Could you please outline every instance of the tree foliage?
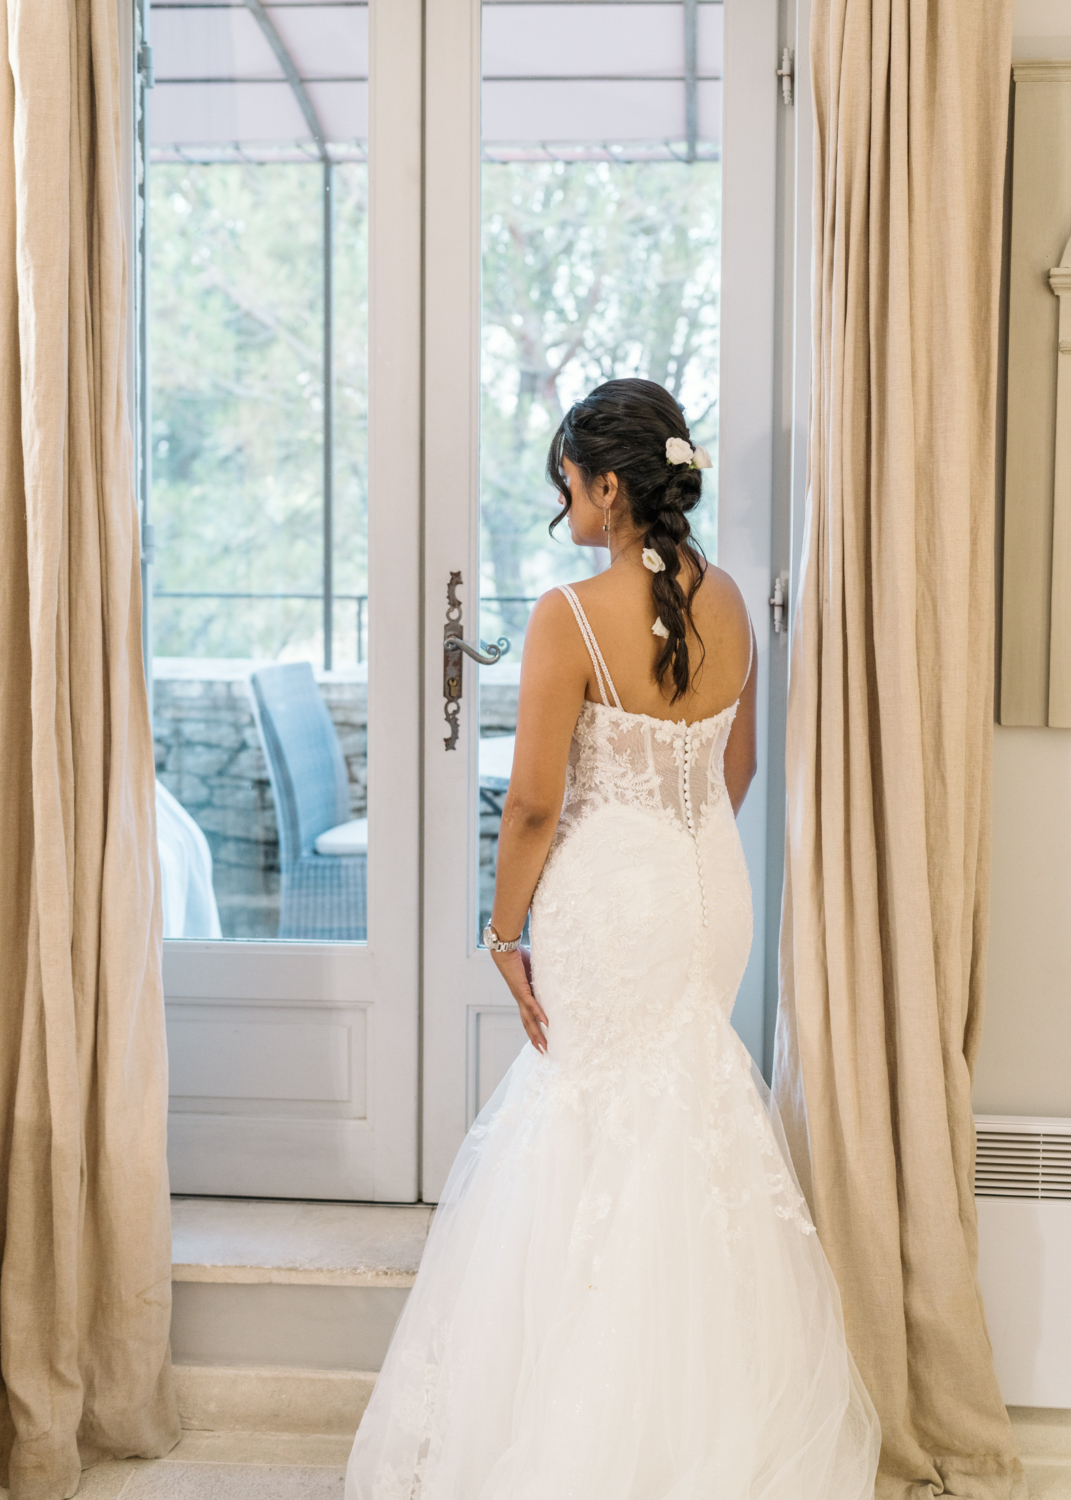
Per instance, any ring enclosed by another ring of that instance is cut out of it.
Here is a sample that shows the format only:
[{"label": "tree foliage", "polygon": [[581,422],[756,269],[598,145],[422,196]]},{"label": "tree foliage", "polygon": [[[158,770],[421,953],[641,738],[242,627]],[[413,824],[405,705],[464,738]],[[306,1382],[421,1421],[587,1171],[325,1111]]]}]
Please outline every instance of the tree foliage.
[{"label": "tree foliage", "polygon": [[[530,595],[599,565],[598,556],[578,557],[568,540],[547,540],[546,527],[555,503],[543,475],[547,445],[568,404],[598,384],[614,376],[643,375],[664,385],[684,404],[695,440],[715,450],[717,433],[720,170],[719,163],[524,162],[483,167],[482,521],[485,595]],[[516,631],[528,616],[526,605],[501,610],[502,622]],[[714,541],[713,494],[700,527],[708,548]]]},{"label": "tree foliage", "polygon": [[[318,164],[155,164],[151,170],[151,323],[153,502],[158,542],[157,590],[319,594],[322,586],[323,406],[323,176]],[[335,590],[356,593],[366,590],[367,302],[367,173],[362,163],[335,166],[335,456]],[[155,608],[155,649],[159,654],[190,656],[317,656],[323,647],[319,603],[159,599]],[[336,606],[336,628],[353,654],[353,606]]]},{"label": "tree foliage", "polygon": [[[316,164],[155,164],[151,170],[151,301],[154,512],[159,544],[156,586],[161,591],[319,593],[322,587],[323,401],[322,169]],[[685,406],[695,440],[715,449],[717,432],[720,169],[718,163],[536,162],[483,166],[482,497],[483,596],[530,596],[599,564],[546,533],[554,501],[543,474],[547,444],[567,404],[614,374],[643,374],[666,385]],[[335,589],[353,595],[367,590],[367,175],[362,164],[335,167]],[[318,656],[322,646],[319,603],[160,599],[156,601],[155,648],[159,654],[189,656]],[[354,606],[338,604],[335,615],[337,660],[355,656]],[[504,606],[486,613],[484,632],[524,629],[528,605]],[[711,477],[699,529],[709,551],[714,537],[715,499]]]}]

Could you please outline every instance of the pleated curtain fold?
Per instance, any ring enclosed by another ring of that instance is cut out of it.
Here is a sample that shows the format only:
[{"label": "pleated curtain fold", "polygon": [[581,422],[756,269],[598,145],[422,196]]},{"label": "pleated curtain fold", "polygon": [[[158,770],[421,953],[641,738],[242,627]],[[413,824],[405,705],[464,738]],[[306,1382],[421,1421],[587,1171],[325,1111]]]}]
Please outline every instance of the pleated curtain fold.
[{"label": "pleated curtain fold", "polygon": [[165,1148],[167,1078],[160,968],[161,923],[154,822],[153,755],[141,654],[139,556],[126,393],[126,266],[123,228],[118,0],[0,0],[0,371],[0,1039],[0,1483],[10,1483],[13,1500],[55,1500],[75,1494],[82,1466],[108,1456],[164,1454],[180,1435],[169,1362],[170,1234]]},{"label": "pleated curtain fold", "polygon": [[813,339],[808,517],[792,655],[787,752],[788,814],[775,1094],[843,1299],[848,1338],[883,1425],[880,1500],[947,1495],[996,1500],[1027,1493],[996,1380],[977,1282],[971,1081],[981,1017],[987,919],[994,620],[994,515],[997,336],[1011,29],[1010,0],[813,0],[811,43],[815,118]]}]

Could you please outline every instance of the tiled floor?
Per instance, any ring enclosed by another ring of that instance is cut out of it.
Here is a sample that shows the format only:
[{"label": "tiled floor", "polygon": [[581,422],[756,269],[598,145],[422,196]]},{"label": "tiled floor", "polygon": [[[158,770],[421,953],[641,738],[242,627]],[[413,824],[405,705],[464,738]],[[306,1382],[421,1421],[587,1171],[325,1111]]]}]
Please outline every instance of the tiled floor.
[{"label": "tiled floor", "polygon": [[1071,1500],[1071,1465],[1061,1464],[1036,1464],[1028,1463],[1026,1467],[1030,1500]]},{"label": "tiled floor", "polygon": [[[352,1440],[347,1437],[283,1434],[185,1432],[178,1446],[163,1460],[131,1460],[101,1464],[84,1471],[77,1500],[161,1500],[342,1500],[346,1464]],[[7,1491],[0,1490],[0,1497],[7,1500]]]},{"label": "tiled floor", "polygon": [[[104,1463],[84,1471],[77,1500],[164,1500],[342,1500],[346,1464],[352,1439],[344,1436],[189,1431],[166,1459]],[[1026,1463],[1030,1500],[1071,1500],[1071,1462],[1050,1462],[1034,1459]],[[0,1489],[0,1500],[7,1500],[7,1492]]]},{"label": "tiled floor", "polygon": [[[168,1458],[154,1461],[134,1460],[99,1465],[84,1472],[77,1500],[165,1500],[342,1500],[346,1462],[350,1445],[349,1438],[230,1433],[188,1433]],[[1030,1500],[1071,1500],[1071,1465],[1027,1463]]]},{"label": "tiled floor", "polygon": [[1071,1500],[1071,1413],[1063,1410],[1013,1407],[1010,1411],[1017,1446],[1026,1468],[1030,1500]]}]

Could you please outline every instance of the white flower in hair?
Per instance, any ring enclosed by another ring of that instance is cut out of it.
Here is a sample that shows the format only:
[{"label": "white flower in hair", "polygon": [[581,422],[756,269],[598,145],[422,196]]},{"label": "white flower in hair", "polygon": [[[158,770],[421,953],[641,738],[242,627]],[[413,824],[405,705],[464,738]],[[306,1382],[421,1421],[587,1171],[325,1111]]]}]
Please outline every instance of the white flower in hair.
[{"label": "white flower in hair", "polygon": [[655,621],[651,627],[652,633],[661,638],[665,639],[669,639],[669,632],[659,616]]},{"label": "white flower in hair", "polygon": [[661,572],[665,570],[665,564],[659,553],[654,548],[644,548],[642,554],[642,561],[644,566],[653,573]]},{"label": "white flower in hair", "polygon": [[691,467],[701,470],[713,467],[711,458],[707,450],[701,446],[697,446],[694,451],[694,458]]},{"label": "white flower in hair", "polygon": [[666,460],[669,465],[691,464],[695,452],[685,438],[671,437],[666,440]]}]

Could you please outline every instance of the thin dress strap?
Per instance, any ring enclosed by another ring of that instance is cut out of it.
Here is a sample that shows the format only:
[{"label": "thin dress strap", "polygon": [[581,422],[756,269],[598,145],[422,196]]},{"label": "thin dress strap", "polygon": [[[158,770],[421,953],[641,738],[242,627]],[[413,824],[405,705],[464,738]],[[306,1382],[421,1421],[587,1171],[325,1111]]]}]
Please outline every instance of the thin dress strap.
[{"label": "thin dress strap", "polygon": [[602,703],[606,706],[610,706],[610,699],[619,710],[623,708],[592,630],[578,598],[570,585],[560,585],[560,590],[566,597],[570,604],[591,658]]}]

